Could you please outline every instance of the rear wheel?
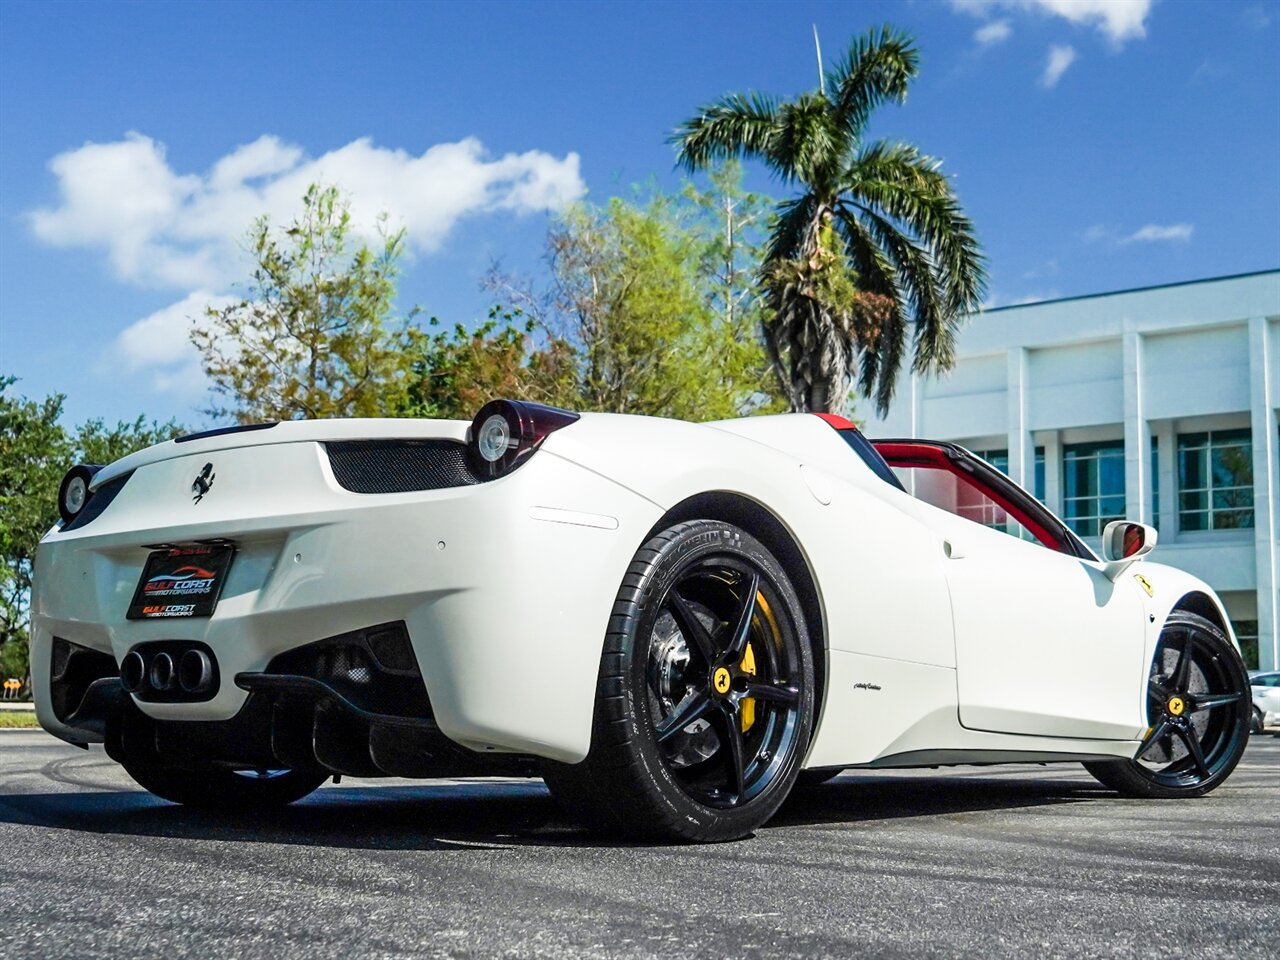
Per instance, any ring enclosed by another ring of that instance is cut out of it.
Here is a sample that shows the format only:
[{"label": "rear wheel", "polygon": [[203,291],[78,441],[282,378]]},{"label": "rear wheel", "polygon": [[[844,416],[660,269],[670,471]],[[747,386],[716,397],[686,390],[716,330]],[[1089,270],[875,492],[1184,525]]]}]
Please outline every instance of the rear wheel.
[{"label": "rear wheel", "polygon": [[813,709],[812,653],[799,601],[780,563],[752,536],[728,523],[704,520],[677,524],[654,537],[640,549],[628,570],[614,606],[601,663],[591,749],[585,761],[575,765],[546,763],[543,774],[552,792],[585,822],[612,833],[697,842],[731,840],[748,834],[771,817],[789,793],[808,745]]},{"label": "rear wheel", "polygon": [[1252,711],[1253,715],[1251,719],[1250,730],[1251,733],[1260,733],[1264,732],[1264,719],[1262,711],[1258,707],[1254,706]]},{"label": "rear wheel", "polygon": [[1157,647],[1148,682],[1148,732],[1134,759],[1085,763],[1086,768],[1105,785],[1132,796],[1155,798],[1194,797],[1204,795],[1222,783],[1234,769],[1247,744],[1252,708],[1248,677],[1238,652],[1215,623],[1187,611],[1174,611],[1169,617]]},{"label": "rear wheel", "polygon": [[289,770],[239,771],[213,767],[187,769],[129,762],[124,764],[125,769],[138,784],[157,796],[175,803],[212,810],[236,811],[262,809],[287,805],[310,794],[328,779],[328,774]]}]

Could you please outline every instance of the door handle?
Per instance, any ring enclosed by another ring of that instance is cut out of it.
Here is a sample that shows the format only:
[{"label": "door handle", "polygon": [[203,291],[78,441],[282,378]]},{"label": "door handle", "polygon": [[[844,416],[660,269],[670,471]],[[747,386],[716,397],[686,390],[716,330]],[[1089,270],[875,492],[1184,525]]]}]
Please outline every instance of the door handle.
[{"label": "door handle", "polygon": [[947,558],[953,560],[962,559],[965,555],[963,550],[958,544],[948,539],[943,541],[943,551]]}]

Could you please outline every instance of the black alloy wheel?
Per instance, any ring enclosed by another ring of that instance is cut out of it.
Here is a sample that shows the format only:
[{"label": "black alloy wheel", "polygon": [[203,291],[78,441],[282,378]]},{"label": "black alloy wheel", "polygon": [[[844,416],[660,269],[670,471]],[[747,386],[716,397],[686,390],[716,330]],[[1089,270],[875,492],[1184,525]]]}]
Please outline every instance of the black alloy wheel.
[{"label": "black alloy wheel", "polygon": [[811,649],[800,603],[781,565],[757,540],[738,528],[716,520],[679,523],[654,537],[636,554],[617,598],[601,664],[591,751],[580,765],[547,764],[544,771],[549,786],[582,820],[611,833],[689,841],[730,840],[748,834],[772,816],[791,788],[808,745],[813,709]]},{"label": "black alloy wheel", "polygon": [[1085,763],[1086,768],[1104,784],[1129,795],[1156,798],[1194,797],[1204,795],[1222,783],[1235,767],[1246,746],[1253,707],[1247,673],[1237,650],[1217,626],[1203,617],[1176,609],[1165,624],[1151,667],[1148,683],[1148,731],[1134,759]]}]

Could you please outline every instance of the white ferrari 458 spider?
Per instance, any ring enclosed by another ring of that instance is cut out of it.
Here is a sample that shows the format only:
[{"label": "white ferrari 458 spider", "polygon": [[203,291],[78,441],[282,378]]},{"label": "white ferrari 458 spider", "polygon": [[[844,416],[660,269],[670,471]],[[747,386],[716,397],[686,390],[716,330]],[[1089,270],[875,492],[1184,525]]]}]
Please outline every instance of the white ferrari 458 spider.
[{"label": "white ferrari 458 spider", "polygon": [[918,440],[868,440],[853,424],[832,416],[799,414],[700,424],[632,416],[581,414],[506,399],[487,404],[473,421],[358,420],[266,423],[192,434],[103,466],[76,465],[61,484],[61,521],[39,545],[32,598],[33,672],[40,723],[69,743],[100,742],[140,785],[168,800],[226,808],[296,801],[331,777],[541,776],[578,817],[609,832],[698,841],[739,838],[767,821],[800,778],[813,782],[847,769],[1004,762],[1081,761],[1104,785],[1138,797],[1198,797],[1227,778],[1245,748],[1251,713],[1249,682],[1221,603],[1210,587],[1181,571],[1141,561],[1155,544],[1155,530],[1132,522],[1107,525],[1100,557],[1040,503],[984,461],[956,445]]}]

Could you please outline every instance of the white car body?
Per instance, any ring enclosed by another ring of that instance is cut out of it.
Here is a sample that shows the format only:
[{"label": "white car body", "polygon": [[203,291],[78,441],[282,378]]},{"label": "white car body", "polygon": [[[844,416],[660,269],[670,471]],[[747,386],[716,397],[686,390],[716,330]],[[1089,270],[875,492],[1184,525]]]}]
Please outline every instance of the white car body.
[{"label": "white car body", "polygon": [[[1112,580],[1103,561],[1062,554],[935,508],[880,479],[818,416],[789,415],[704,424],[588,413],[554,434],[516,471],[487,483],[389,494],[355,494],[336,481],[325,443],[375,438],[465,441],[466,422],[418,420],[311,421],[160,444],[110,465],[93,477],[93,490],[128,474],[128,481],[101,515],[77,530],[52,529],[38,548],[32,600],[33,676],[40,723],[70,743],[102,741],[101,731],[66,724],[51,704],[51,649],[55,636],[120,661],[138,643],[177,637],[204,642],[216,655],[224,681],[204,703],[132,702],[146,716],[163,721],[229,721],[250,695],[230,678],[264,670],[273,657],[300,645],[383,622],[404,621],[440,732],[466,750],[579,762],[588,752],[602,642],[619,585],[640,544],[683,502],[710,495],[768,512],[794,541],[805,569],[788,570],[793,580],[808,579],[817,600],[819,711],[805,765],[812,768],[1134,757],[1147,728],[1147,678],[1161,627],[1171,609],[1189,599],[1232,635],[1220,602],[1208,585],[1181,571],[1147,561]],[[200,620],[127,620],[125,616],[151,546],[227,538],[238,546],[216,612]],[[196,503],[191,484],[210,463],[217,481]]]}]

